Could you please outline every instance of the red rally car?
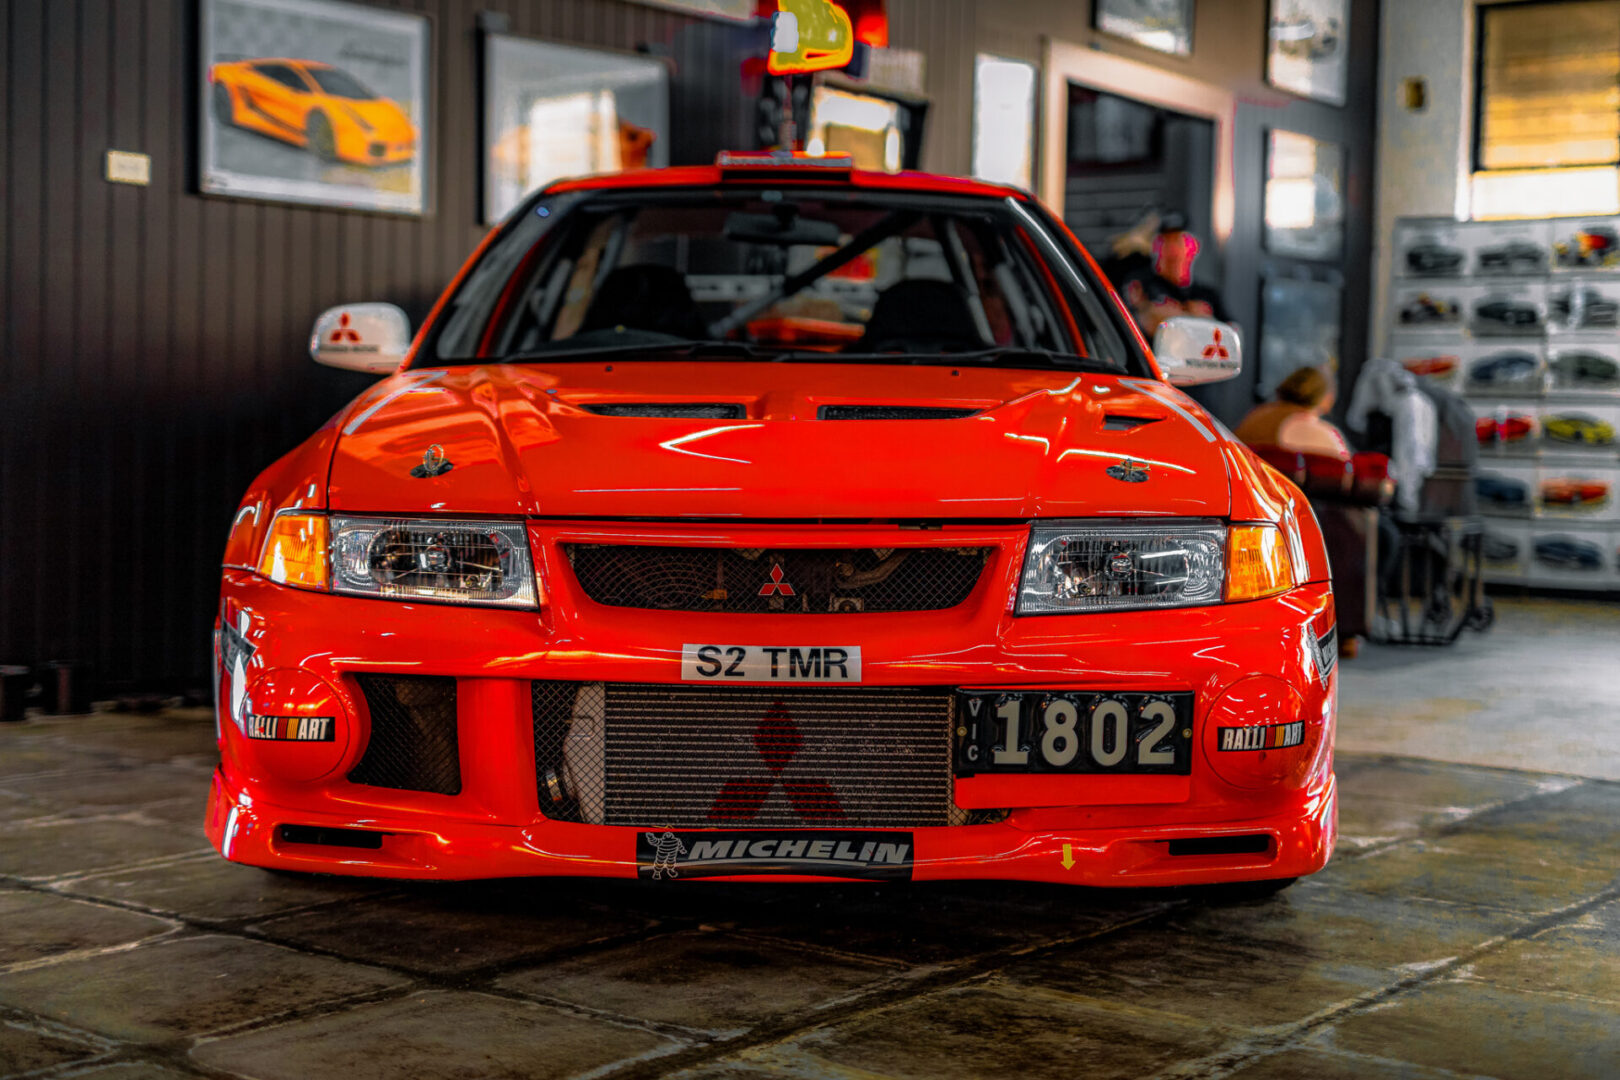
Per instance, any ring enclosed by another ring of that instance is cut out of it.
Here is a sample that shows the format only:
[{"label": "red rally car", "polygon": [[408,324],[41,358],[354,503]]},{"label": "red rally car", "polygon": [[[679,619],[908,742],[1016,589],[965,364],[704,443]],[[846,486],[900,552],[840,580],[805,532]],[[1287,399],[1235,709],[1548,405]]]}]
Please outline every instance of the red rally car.
[{"label": "red rally car", "polygon": [[1176,387],[1232,376],[1242,362],[1234,330],[1207,319],[1168,319],[1149,349],[1110,287],[1064,226],[1024,192],[946,177],[861,172],[836,158],[723,154],[716,164],[559,182],[529,200],[485,240],[416,335],[390,305],[349,305],[321,316],[311,346],[319,361],[390,374],[253,482],[227,536],[216,646],[220,763],[212,784],[206,830],[226,859],[283,870],[440,879],[535,875],[802,880],[992,878],[1123,886],[1286,881],[1322,868],[1335,845],[1335,612],[1321,533],[1302,495]]}]

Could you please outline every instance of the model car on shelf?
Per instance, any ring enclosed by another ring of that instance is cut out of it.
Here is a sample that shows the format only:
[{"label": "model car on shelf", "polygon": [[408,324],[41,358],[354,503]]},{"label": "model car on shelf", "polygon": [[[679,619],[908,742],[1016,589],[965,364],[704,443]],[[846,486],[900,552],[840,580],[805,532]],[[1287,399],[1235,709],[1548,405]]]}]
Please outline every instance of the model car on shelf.
[{"label": "model car on shelf", "polygon": [[1558,353],[1550,360],[1549,367],[1555,387],[1575,389],[1607,389],[1620,387],[1620,361],[1598,353],[1583,351]]},{"label": "model car on shelf", "polygon": [[1481,546],[1481,556],[1487,562],[1498,564],[1516,561],[1520,555],[1520,544],[1513,539],[1487,530],[1482,537]]},{"label": "model car on shelf", "polygon": [[372,167],[410,161],[415,156],[418,132],[401,105],[370,90],[346,71],[327,64],[295,59],[261,58],[214,64],[209,70],[212,110],[218,124],[249,130],[307,150],[326,160]]},{"label": "model car on shelf", "polygon": [[1431,240],[1421,240],[1407,249],[1406,260],[1408,271],[1412,274],[1422,276],[1447,276],[1457,274],[1463,266],[1465,256],[1463,252]]},{"label": "model car on shelf", "polygon": [[1473,310],[1475,326],[1481,332],[1493,331],[1519,333],[1535,331],[1540,325],[1540,314],[1535,305],[1521,301],[1500,298],[1486,300],[1476,304]]},{"label": "model car on shelf", "polygon": [[1543,423],[1543,435],[1548,441],[1596,447],[1607,446],[1614,444],[1615,432],[1611,423],[1583,414],[1565,414],[1548,417]]},{"label": "model car on shelf", "polygon": [[1547,250],[1536,244],[1521,240],[1511,240],[1501,244],[1481,249],[1476,253],[1476,269],[1480,274],[1532,274],[1546,271],[1548,264]]},{"label": "model car on shelf", "polygon": [[1554,258],[1557,266],[1569,268],[1581,268],[1604,267],[1620,264],[1620,233],[1611,227],[1599,226],[1579,230],[1568,240],[1554,244]]},{"label": "model car on shelf", "polygon": [[1564,478],[1554,478],[1542,481],[1540,488],[1540,499],[1543,505],[1548,506],[1591,508],[1606,502],[1609,497],[1609,484],[1599,481]]},{"label": "model car on shelf", "polygon": [[1460,362],[1459,356],[1451,355],[1436,355],[1421,357],[1410,357],[1401,361],[1402,365],[1413,374],[1421,377],[1436,378],[1448,375],[1456,370]]},{"label": "model car on shelf", "polygon": [[1603,565],[1602,551],[1596,544],[1566,536],[1549,536],[1537,538],[1534,543],[1534,556],[1537,562],[1554,569],[1577,571],[1592,571],[1601,570]]},{"label": "model car on shelf", "polygon": [[1454,302],[1436,299],[1428,294],[1419,294],[1400,308],[1398,317],[1401,324],[1411,326],[1453,324],[1459,320],[1459,310]]},{"label": "model car on shelf", "polygon": [[1480,475],[1475,477],[1475,490],[1479,501],[1500,509],[1527,510],[1529,495],[1529,486],[1525,482],[1512,478],[1489,475]]},{"label": "model car on shelf", "polygon": [[1607,297],[1597,290],[1588,288],[1561,294],[1549,301],[1549,315],[1555,321],[1571,329],[1600,328],[1611,328],[1620,323],[1620,303]]},{"label": "model car on shelf", "polygon": [[[1094,263],[1059,220],[1025,192],[975,181],[855,170],[847,157],[728,153],[715,163],[560,181],[530,197],[485,239],[412,339],[402,311],[387,305],[344,305],[318,319],[311,346],[318,361],[389,374],[251,484],[226,537],[217,637],[219,748],[206,832],[226,859],[282,870],[413,878],[585,875],[677,881],[997,878],[1114,886],[1285,881],[1323,866],[1335,839],[1336,624],[1324,541],[1302,493],[1231,436],[1179,387],[1233,376],[1242,362],[1237,331],[1212,319],[1170,318],[1145,342]],[[806,349],[804,317],[841,327]]]},{"label": "model car on shelf", "polygon": [[1534,421],[1531,417],[1520,415],[1510,415],[1503,417],[1486,416],[1477,418],[1475,423],[1476,437],[1481,444],[1519,442],[1531,435],[1534,430]]},{"label": "model car on shelf", "polygon": [[1538,376],[1540,369],[1539,359],[1534,354],[1516,350],[1494,354],[1471,363],[1467,373],[1469,382],[1482,387],[1512,387],[1532,381]]}]

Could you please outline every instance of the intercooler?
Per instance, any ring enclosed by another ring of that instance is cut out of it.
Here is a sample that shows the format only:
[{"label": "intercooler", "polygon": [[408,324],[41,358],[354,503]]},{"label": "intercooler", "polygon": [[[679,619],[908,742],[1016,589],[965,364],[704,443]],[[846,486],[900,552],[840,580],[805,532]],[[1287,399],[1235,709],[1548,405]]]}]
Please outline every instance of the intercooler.
[{"label": "intercooler", "polygon": [[725,687],[537,681],[532,684],[535,748],[541,809],[549,818],[636,827],[805,827],[908,828],[965,823],[967,815],[953,807],[951,762],[953,694],[939,689],[730,686]]}]

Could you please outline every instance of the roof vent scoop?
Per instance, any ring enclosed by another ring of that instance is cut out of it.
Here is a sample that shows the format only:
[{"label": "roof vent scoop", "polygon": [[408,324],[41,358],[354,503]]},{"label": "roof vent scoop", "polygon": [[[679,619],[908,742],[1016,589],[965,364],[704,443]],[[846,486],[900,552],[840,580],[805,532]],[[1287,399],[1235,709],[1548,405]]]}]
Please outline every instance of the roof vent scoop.
[{"label": "roof vent scoop", "polygon": [[820,420],[935,420],[964,418],[975,414],[981,410],[973,408],[918,406],[846,404],[819,406],[817,415]]},{"label": "roof vent scoop", "polygon": [[1164,417],[1146,417],[1117,414],[1104,414],[1103,431],[1126,431],[1157,422]]},{"label": "roof vent scoop", "polygon": [[746,407],[741,403],[729,403],[594,403],[581,405],[586,410],[597,415],[620,417],[705,419],[746,419]]}]

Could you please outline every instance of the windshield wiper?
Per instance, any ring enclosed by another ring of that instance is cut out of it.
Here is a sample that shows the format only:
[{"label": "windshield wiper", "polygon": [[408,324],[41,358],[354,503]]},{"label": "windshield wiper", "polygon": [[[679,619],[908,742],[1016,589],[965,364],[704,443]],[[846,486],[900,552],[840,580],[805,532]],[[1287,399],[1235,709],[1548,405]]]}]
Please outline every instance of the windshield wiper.
[{"label": "windshield wiper", "polygon": [[551,361],[576,361],[629,353],[644,353],[647,359],[674,357],[683,358],[758,360],[779,358],[779,351],[764,352],[749,343],[718,341],[607,344],[566,349],[542,350],[457,361],[461,363],[535,363]]},{"label": "windshield wiper", "polygon": [[1004,366],[1015,367],[1035,364],[1040,367],[1103,374],[1126,374],[1124,368],[1091,357],[1039,348],[1015,346],[999,346],[981,350],[962,352],[942,352],[822,353],[802,351],[785,354],[774,359],[789,361],[862,362],[921,365]]}]

